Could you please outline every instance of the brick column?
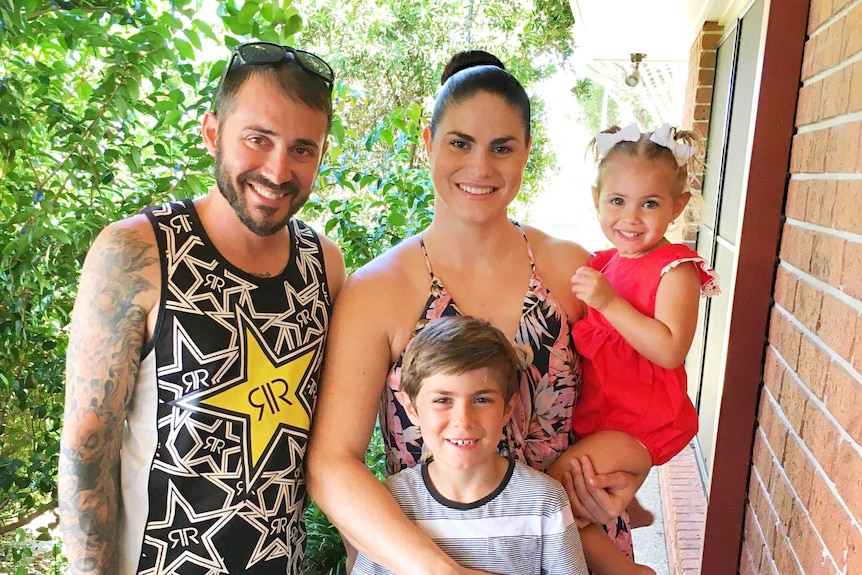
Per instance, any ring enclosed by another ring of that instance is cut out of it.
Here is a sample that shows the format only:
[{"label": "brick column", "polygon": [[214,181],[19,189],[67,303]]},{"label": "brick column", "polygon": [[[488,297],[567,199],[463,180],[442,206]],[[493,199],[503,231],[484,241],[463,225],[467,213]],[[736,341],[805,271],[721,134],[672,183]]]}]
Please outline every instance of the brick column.
[{"label": "brick column", "polygon": [[[691,130],[701,135],[705,144],[709,129],[714,82],[715,78],[717,47],[724,29],[715,22],[705,22],[701,32],[691,48],[689,60],[688,73],[682,124],[683,129]],[[694,201],[684,216],[686,223],[682,232],[682,241],[693,247],[696,239],[696,232],[700,214]],[[700,178],[691,184],[692,190],[699,193],[702,189],[702,179]]]},{"label": "brick column", "polygon": [[724,29],[715,22],[706,22],[700,35],[691,48],[689,63],[689,71],[683,118],[683,128],[699,132],[705,139],[708,133],[716,66],[716,50]]}]

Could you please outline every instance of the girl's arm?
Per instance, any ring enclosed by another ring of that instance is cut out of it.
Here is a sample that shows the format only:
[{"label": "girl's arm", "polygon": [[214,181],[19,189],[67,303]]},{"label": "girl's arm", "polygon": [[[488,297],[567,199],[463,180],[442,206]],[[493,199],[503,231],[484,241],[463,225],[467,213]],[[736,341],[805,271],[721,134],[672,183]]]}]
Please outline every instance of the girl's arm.
[{"label": "girl's arm", "polygon": [[387,489],[365,466],[365,454],[373,429],[392,354],[393,317],[401,317],[399,295],[394,287],[402,284],[390,274],[364,270],[348,280],[337,299],[328,337],[325,363],[306,462],[310,495],[345,537],[364,554],[379,564],[398,574],[447,574],[468,573],[448,557],[421,531],[407,519]]},{"label": "girl's arm", "polygon": [[700,280],[694,264],[685,263],[676,267],[664,274],[658,287],[654,318],[644,315],[616,293],[605,276],[596,270],[586,267],[580,267],[572,278],[572,291],[589,306],[602,313],[615,329],[643,356],[661,367],[672,369],[681,365],[689,349],[696,329],[700,289]]}]

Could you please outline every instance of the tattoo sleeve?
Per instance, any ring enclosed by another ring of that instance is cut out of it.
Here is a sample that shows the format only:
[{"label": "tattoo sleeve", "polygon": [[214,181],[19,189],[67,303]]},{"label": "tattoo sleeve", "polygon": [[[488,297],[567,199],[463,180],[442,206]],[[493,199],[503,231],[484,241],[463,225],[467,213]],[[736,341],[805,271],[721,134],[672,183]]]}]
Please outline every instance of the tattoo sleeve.
[{"label": "tattoo sleeve", "polygon": [[156,287],[145,278],[144,270],[158,263],[155,247],[130,230],[107,228],[98,238],[85,261],[73,314],[67,354],[65,412],[59,466],[59,508],[65,546],[71,573],[108,574],[118,573],[118,546],[119,460],[124,421],[146,336],[147,310],[141,305],[142,295]]}]

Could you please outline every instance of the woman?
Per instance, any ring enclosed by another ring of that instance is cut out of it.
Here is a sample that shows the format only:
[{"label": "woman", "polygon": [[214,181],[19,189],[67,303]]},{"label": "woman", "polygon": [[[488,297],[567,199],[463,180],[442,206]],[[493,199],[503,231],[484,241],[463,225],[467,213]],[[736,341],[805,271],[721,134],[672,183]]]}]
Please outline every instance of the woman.
[{"label": "woman", "polygon": [[[533,228],[509,221],[506,210],[520,188],[531,144],[529,99],[517,80],[498,66],[479,65],[455,73],[445,82],[423,135],[435,190],[435,213],[431,225],[422,233],[408,239],[356,272],[346,283],[338,299],[330,330],[325,367],[308,455],[309,493],[346,538],[382,566],[399,573],[469,573],[455,564],[406,519],[390,495],[365,466],[365,454],[379,408],[389,472],[418,463],[422,457],[421,438],[404,413],[399,394],[401,356],[409,341],[425,324],[444,315],[467,314],[487,320],[508,335],[524,351],[528,365],[522,376],[519,402],[500,449],[542,471],[572,442],[570,419],[580,383],[580,365],[570,343],[569,322],[581,318],[584,309],[570,290],[570,275],[589,258],[585,250],[574,243],[554,239]],[[617,489],[616,497],[601,489],[609,483],[587,484],[592,475],[588,462],[583,474],[576,460],[573,469],[574,483],[567,486],[578,516],[604,522],[620,514],[638,485],[628,477],[602,477]]]}]

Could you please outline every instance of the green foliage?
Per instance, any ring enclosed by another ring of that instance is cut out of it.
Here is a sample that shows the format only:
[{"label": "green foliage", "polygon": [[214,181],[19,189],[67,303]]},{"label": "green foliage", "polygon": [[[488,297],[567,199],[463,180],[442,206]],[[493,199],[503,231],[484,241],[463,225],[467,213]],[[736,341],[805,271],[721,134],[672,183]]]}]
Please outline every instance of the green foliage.
[{"label": "green foliage", "polygon": [[[304,210],[313,219],[327,218],[324,231],[342,246],[347,267],[351,272],[409,236],[419,232],[431,222],[433,191],[424,158],[422,136],[421,106],[414,102],[406,108],[395,109],[379,121],[367,132],[358,132],[338,123],[333,130],[328,162],[320,169],[328,201],[320,199],[309,202]],[[362,107],[368,99],[342,89],[338,99],[346,105]]]},{"label": "green foliage", "polygon": [[[295,0],[302,13],[312,15],[296,38],[302,46],[327,55],[338,76],[364,105],[343,110],[357,133],[370,133],[392,110],[409,108],[417,103],[423,106],[423,118],[427,120],[445,63],[453,53],[469,48],[484,49],[496,54],[528,90],[538,81],[549,76],[574,48],[572,29],[574,22],[569,4],[555,0],[488,0],[481,2],[465,2],[461,0],[440,0],[433,2],[412,0]],[[547,171],[555,165],[555,159],[548,146],[543,103],[533,96],[533,144],[520,198],[526,204],[541,191]],[[369,157],[365,169],[383,159]]]},{"label": "green foliage", "polygon": [[211,159],[199,149],[194,127],[205,104],[199,95],[208,82],[206,70],[194,65],[183,46],[200,43],[196,18],[197,5],[179,2],[169,10],[146,3],[99,5],[93,2],[51,2],[40,0],[1,0],[0,5],[0,219],[7,223],[0,231],[0,432],[5,437],[0,451],[0,524],[8,524],[28,511],[56,499],[55,481],[62,414],[62,388],[67,326],[83,255],[100,229],[109,222],[170,197],[197,194],[203,189],[199,175],[210,171]]},{"label": "green foliage", "polygon": [[617,123],[619,115],[619,106],[615,99],[607,97],[607,102],[602,102],[605,98],[605,88],[589,79],[581,77],[571,89],[581,107],[580,121],[587,127],[591,133],[597,133],[608,126],[600,126],[603,105],[607,105],[607,116],[609,125]]},{"label": "green foliage", "polygon": [[56,516],[55,522],[49,525],[42,525],[34,529],[20,527],[0,537],[0,557],[3,561],[0,565],[6,564],[15,566],[15,575],[60,575],[66,571],[67,563],[62,554],[62,545],[53,532],[57,525]]},{"label": "green foliage", "polygon": [[[48,545],[40,564],[12,526],[56,504],[56,477],[63,410],[63,384],[68,325],[83,257],[103,226],[166,200],[200,196],[211,187],[213,161],[200,142],[199,123],[224,67],[228,48],[249,38],[299,45],[328,59],[337,71],[336,108],[330,149],[320,174],[318,198],[308,204],[302,218],[317,221],[342,247],[350,271],[429,224],[434,203],[421,131],[446,58],[469,45],[494,51],[526,85],[545,77],[572,49],[569,5],[549,0],[493,0],[474,4],[472,12],[461,1],[360,0],[0,0],[0,219],[6,224],[0,230],[0,486],[0,547],[4,569],[24,573],[63,570],[58,546]],[[336,574],[343,559],[339,537],[320,511],[309,510],[309,571]],[[535,194],[553,158],[545,148],[541,101],[535,100],[534,148],[525,182],[526,195]],[[382,476],[382,448],[376,435],[368,464]]]}]

